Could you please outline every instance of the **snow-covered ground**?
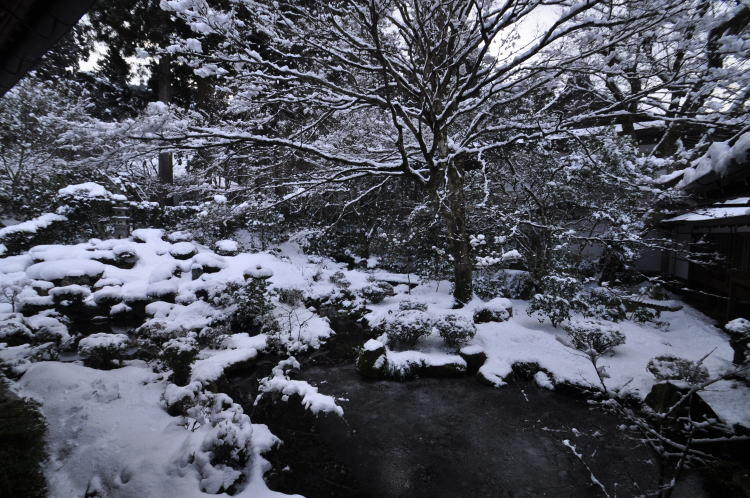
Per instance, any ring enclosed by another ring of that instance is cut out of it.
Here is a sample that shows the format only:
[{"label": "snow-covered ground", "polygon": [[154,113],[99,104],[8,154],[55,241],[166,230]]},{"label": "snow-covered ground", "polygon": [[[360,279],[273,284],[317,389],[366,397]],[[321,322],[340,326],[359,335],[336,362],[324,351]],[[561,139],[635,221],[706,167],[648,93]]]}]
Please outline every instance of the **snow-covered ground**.
[{"label": "snow-covered ground", "polygon": [[[225,395],[209,391],[226,368],[252,361],[267,348],[265,335],[234,334],[215,349],[203,349],[196,360],[188,386],[177,386],[167,381],[167,372],[155,373],[151,365],[139,360],[126,361],[123,367],[105,371],[88,368],[75,361],[64,363],[45,353],[50,342],[59,349],[72,349],[81,337],[68,320],[52,309],[55,300],[80,298],[85,306],[114,315],[130,312],[136,303],[146,303],[147,324],[158,325],[169,337],[196,334],[228,311],[200,298],[228,282],[267,277],[271,288],[299,289],[308,297],[327,296],[341,289],[333,275],[341,271],[355,294],[374,279],[394,282],[396,293],[377,304],[368,304],[367,320],[374,325],[398,310],[403,301],[421,302],[433,318],[454,312],[471,320],[475,310],[485,304],[477,298],[461,310],[453,310],[449,282],[424,282],[414,288],[399,283],[416,279],[372,269],[351,271],[328,259],[305,255],[295,243],[286,243],[277,251],[220,256],[205,246],[169,237],[158,229],[134,231],[133,240],[93,240],[83,244],[39,246],[23,255],[0,259],[0,279],[17,287],[16,306],[34,305],[43,310],[26,318],[12,312],[10,303],[0,303],[0,321],[18,323],[26,329],[33,345],[7,346],[0,337],[0,362],[20,377],[13,388],[21,395],[37,399],[49,425],[48,441],[50,460],[46,470],[52,496],[82,496],[86,490],[102,489],[110,496],[200,496],[234,484],[240,496],[263,496],[275,494],[266,488],[261,475],[268,466],[261,454],[278,442],[265,426],[251,423],[240,407]],[[686,305],[679,311],[662,313],[666,328],[626,321],[615,324],[627,341],[599,361],[609,375],[605,381],[609,390],[644,398],[656,380],[645,368],[651,358],[666,354],[697,360],[708,354],[704,363],[711,375],[719,375],[731,368],[732,351],[725,334],[703,315]],[[537,382],[548,389],[561,382],[597,387],[599,380],[591,364],[568,344],[565,332],[526,314],[527,302],[513,300],[513,316],[506,321],[476,324],[477,334],[463,351],[484,352],[487,358],[479,374],[501,389],[516,363],[536,363],[549,374],[536,375]],[[288,325],[286,345],[289,352],[319,348],[333,333],[327,320],[302,304],[288,305],[275,301],[275,315]],[[302,381],[290,380],[283,368],[294,364],[293,359],[277,367],[271,377],[261,381],[261,392],[299,396],[310,411],[344,414],[334,399]],[[724,380],[709,387],[703,397],[726,423],[750,426],[750,389],[743,385]],[[434,331],[409,351],[388,351],[388,362],[395,366],[418,362],[429,366],[464,362]],[[251,454],[243,470],[212,463],[211,447],[228,437]],[[184,398],[203,408],[203,415],[171,416],[165,408]],[[223,240],[218,250],[233,254],[237,245]],[[193,278],[196,267],[213,271]],[[113,265],[124,258],[134,264]],[[366,347],[378,346],[374,339]]]}]

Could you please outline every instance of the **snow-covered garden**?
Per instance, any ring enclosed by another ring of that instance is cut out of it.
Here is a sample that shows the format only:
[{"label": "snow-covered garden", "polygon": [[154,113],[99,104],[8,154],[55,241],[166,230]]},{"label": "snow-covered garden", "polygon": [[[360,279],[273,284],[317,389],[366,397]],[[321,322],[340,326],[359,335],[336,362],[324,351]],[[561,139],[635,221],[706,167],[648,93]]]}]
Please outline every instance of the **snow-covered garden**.
[{"label": "snow-covered garden", "polygon": [[[502,389],[520,377],[532,379],[540,388],[640,405],[658,382],[667,382],[683,394],[694,388],[728,438],[742,436],[750,427],[750,387],[728,374],[735,369],[727,332],[707,317],[656,287],[641,286],[628,294],[592,284],[558,294],[538,294],[529,300],[501,297],[485,300],[477,296],[456,310],[449,283],[381,270],[375,257],[352,266],[302,251],[300,239],[291,239],[266,251],[245,251],[246,240],[219,240],[210,247],[195,241],[189,232],[137,228],[128,239],[92,239],[84,243],[38,245],[21,254],[0,259],[0,274],[6,299],[0,317],[0,361],[17,394],[37,400],[48,425],[49,461],[45,473],[53,496],[76,496],[96,492],[104,496],[164,496],[177,490],[185,496],[224,492],[239,496],[271,495],[262,475],[271,468],[263,455],[282,442],[263,424],[254,424],[242,406],[222,391],[227,375],[252,369],[259,357],[280,358],[270,375],[258,379],[256,404],[264,399],[302,406],[313,415],[347,416],[347,400],[330,395],[330,385],[314,386],[298,377],[308,358],[337,339],[330,320],[349,316],[370,337],[355,346],[356,365],[363,379],[385,379],[396,382],[417,378],[474,376],[492,389]],[[525,271],[508,271],[512,281],[525,278]],[[743,328],[748,324],[737,319],[727,330]],[[511,281],[508,288],[519,288],[522,284]]]},{"label": "snow-covered garden", "polygon": [[[103,498],[186,496],[659,496],[750,496],[750,37],[750,3],[662,0],[344,0],[333,2],[242,0],[59,0],[53,9],[37,0],[0,12],[0,56],[25,62],[17,70],[0,72],[0,495]],[[39,17],[54,19],[54,36],[40,36]]]}]

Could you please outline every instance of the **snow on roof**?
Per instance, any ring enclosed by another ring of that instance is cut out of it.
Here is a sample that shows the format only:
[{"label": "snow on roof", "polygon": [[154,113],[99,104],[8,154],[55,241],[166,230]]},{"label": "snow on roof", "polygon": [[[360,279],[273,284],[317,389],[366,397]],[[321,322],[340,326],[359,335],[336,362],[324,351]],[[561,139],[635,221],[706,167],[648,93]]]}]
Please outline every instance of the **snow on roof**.
[{"label": "snow on roof", "polygon": [[663,223],[682,222],[692,222],[709,221],[734,218],[750,215],[750,207],[709,207],[695,210],[687,213],[664,220]]},{"label": "snow on roof", "polygon": [[695,161],[692,167],[685,169],[682,179],[677,185],[677,188],[684,188],[699,179],[712,172],[720,176],[725,176],[729,168],[733,163],[742,164],[748,160],[748,152],[750,152],[750,131],[740,136],[734,145],[730,146],[728,142],[715,142],[711,145],[706,153]]}]

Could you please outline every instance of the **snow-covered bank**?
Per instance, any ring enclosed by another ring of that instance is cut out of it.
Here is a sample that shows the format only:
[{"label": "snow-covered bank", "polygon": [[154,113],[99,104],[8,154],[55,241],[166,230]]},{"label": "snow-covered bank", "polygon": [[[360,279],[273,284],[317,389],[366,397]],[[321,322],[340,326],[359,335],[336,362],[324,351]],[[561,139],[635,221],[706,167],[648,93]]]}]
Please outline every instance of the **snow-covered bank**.
[{"label": "snow-covered bank", "polygon": [[[40,362],[31,366],[16,386],[17,394],[38,400],[48,425],[48,444],[49,460],[46,471],[51,497],[83,496],[87,492],[98,491],[109,497],[160,496],[196,497],[209,495],[199,489],[216,485],[209,481],[222,480],[227,469],[197,465],[196,460],[204,453],[213,431],[211,424],[191,426],[187,431],[182,417],[170,417],[161,406],[161,398],[167,383],[144,364],[136,364],[109,371],[96,370],[78,365],[55,362]],[[270,466],[260,455],[278,442],[263,425],[253,424],[246,428],[252,454],[247,472],[248,486],[235,496],[251,497],[281,496],[265,488],[261,475]]]}]

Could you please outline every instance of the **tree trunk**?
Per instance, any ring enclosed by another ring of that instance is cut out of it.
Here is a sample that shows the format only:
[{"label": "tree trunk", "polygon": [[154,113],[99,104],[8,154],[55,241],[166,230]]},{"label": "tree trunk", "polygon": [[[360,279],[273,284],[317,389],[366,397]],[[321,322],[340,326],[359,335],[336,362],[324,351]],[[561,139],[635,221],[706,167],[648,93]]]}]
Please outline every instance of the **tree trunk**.
[{"label": "tree trunk", "polygon": [[466,229],[466,221],[463,174],[454,166],[450,166],[448,172],[448,179],[446,187],[447,192],[446,204],[442,209],[448,233],[450,251],[453,258],[454,272],[454,288],[453,295],[456,301],[456,306],[461,307],[471,300],[473,293],[472,279],[473,275],[473,264],[471,256],[471,247]]},{"label": "tree trunk", "polygon": [[[169,57],[165,55],[159,61],[158,67],[159,71],[158,86],[159,100],[167,105],[171,99],[171,70]],[[167,185],[173,183],[173,162],[172,153],[168,152],[161,152],[158,157],[158,173],[160,183]],[[163,204],[171,204],[171,198],[164,192],[161,199]]]}]

